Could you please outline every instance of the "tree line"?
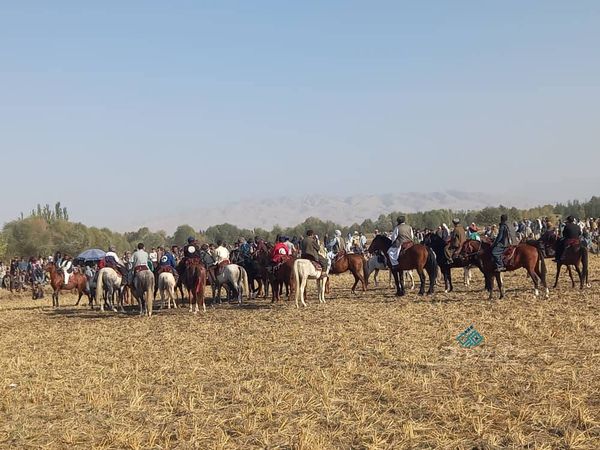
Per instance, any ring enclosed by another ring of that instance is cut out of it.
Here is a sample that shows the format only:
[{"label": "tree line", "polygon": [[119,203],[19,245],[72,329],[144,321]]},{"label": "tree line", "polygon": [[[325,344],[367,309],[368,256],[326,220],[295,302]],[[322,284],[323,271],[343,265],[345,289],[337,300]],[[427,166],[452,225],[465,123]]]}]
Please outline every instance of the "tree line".
[{"label": "tree line", "polygon": [[83,224],[69,221],[68,209],[59,202],[54,207],[38,205],[27,218],[22,215],[17,219],[6,223],[0,233],[0,258],[21,256],[26,257],[39,255],[46,256],[58,251],[76,256],[80,252],[89,248],[107,249],[109,245],[114,245],[119,252],[133,249],[138,242],[144,242],[147,248],[161,246],[182,245],[189,236],[194,236],[201,242],[215,242],[220,239],[231,243],[242,237],[249,238],[260,237],[272,242],[278,234],[292,237],[304,235],[308,229],[313,229],[319,236],[332,235],[337,228],[345,235],[356,230],[365,233],[372,233],[376,230],[389,231],[395,226],[397,216],[405,215],[409,224],[418,229],[435,229],[442,223],[450,224],[453,218],[458,218],[466,225],[475,222],[479,227],[497,223],[501,214],[507,214],[511,220],[534,219],[540,217],[550,217],[556,219],[570,215],[581,218],[600,217],[600,197],[593,196],[588,202],[570,201],[565,204],[546,205],[528,209],[519,209],[502,205],[474,211],[455,211],[448,209],[442,209],[413,213],[404,213],[400,211],[380,215],[376,220],[367,219],[362,222],[344,226],[330,221],[325,221],[315,217],[310,217],[297,226],[284,228],[276,225],[270,230],[258,228],[252,229],[244,229],[228,223],[212,226],[204,230],[198,230],[187,224],[178,226],[173,235],[168,235],[164,230],[152,231],[145,227],[132,232],[119,233],[106,228],[89,227]]}]

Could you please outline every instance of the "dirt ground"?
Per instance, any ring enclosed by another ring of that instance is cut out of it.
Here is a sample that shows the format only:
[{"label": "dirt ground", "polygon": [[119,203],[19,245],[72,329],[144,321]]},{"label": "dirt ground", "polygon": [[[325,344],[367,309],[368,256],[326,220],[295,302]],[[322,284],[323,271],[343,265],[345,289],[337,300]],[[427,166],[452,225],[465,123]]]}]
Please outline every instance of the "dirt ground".
[{"label": "dirt ground", "polygon": [[[350,277],[335,277],[327,305],[316,304],[316,287],[311,281],[308,307],[297,310],[292,301],[274,305],[265,300],[248,301],[244,306],[221,305],[194,316],[187,309],[159,310],[151,319],[139,317],[133,308],[125,314],[92,311],[86,306],[74,307],[75,297],[65,294],[59,309],[52,310],[50,296],[34,302],[28,295],[0,291],[0,448],[159,448],[279,448],[286,449],[373,448],[440,448],[455,449],[545,448],[600,449],[600,258],[592,256],[591,287],[581,291],[570,288],[566,275],[548,300],[535,298],[524,270],[506,275],[507,299],[487,301],[479,275],[469,289],[458,282],[453,294],[437,293],[432,297],[418,297],[414,291],[398,300],[385,282],[357,295],[350,294]],[[472,323],[485,340],[476,348],[462,348],[454,338]]]}]

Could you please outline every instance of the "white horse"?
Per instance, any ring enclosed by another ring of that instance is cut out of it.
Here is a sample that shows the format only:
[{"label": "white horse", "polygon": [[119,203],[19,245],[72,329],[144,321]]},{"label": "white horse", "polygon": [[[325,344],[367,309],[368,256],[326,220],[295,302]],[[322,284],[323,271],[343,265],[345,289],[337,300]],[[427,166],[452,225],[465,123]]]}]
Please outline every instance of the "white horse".
[{"label": "white horse", "polygon": [[[368,259],[367,264],[366,282],[368,283],[368,278],[372,272],[375,286],[376,288],[378,285],[378,280],[377,278],[380,270],[388,270],[388,286],[392,286],[392,277],[391,273],[388,268],[385,261],[383,262],[380,261],[378,255],[373,255]],[[413,272],[412,270],[405,270],[404,273],[404,278],[405,282],[410,282],[411,286],[411,290],[415,290],[415,284]]]},{"label": "white horse", "polygon": [[307,307],[305,300],[305,291],[308,279],[317,279],[318,298],[320,303],[325,303],[325,290],[327,278],[327,273],[323,274],[322,270],[317,270],[311,261],[307,259],[298,259],[294,261],[292,272],[292,275],[296,284],[295,299],[297,309],[299,306],[299,300],[301,300],[303,306]]},{"label": "white horse", "polygon": [[117,310],[114,304],[114,296],[117,295],[118,305],[122,313],[124,311],[122,290],[123,286],[122,277],[118,275],[114,269],[107,267],[103,267],[98,273],[96,291],[96,300],[100,307],[100,311],[104,311],[104,296],[109,306],[113,311]]},{"label": "white horse", "polygon": [[224,285],[232,287],[237,297],[238,304],[242,304],[243,295],[250,296],[247,271],[243,267],[236,264],[228,264],[216,278],[217,282],[216,290],[217,292],[217,301],[221,303],[221,286]]},{"label": "white horse", "polygon": [[139,303],[140,316],[145,314],[149,317],[151,317],[153,310],[153,298],[155,282],[154,274],[149,270],[143,270],[135,274],[133,282],[134,289],[133,292]]},{"label": "white horse", "polygon": [[163,272],[159,274],[158,281],[158,287],[160,294],[161,300],[164,308],[165,296],[167,300],[167,309],[171,309],[171,300],[173,303],[173,308],[177,308],[176,298],[175,293],[175,289],[176,283],[175,278],[173,274],[169,272]]}]

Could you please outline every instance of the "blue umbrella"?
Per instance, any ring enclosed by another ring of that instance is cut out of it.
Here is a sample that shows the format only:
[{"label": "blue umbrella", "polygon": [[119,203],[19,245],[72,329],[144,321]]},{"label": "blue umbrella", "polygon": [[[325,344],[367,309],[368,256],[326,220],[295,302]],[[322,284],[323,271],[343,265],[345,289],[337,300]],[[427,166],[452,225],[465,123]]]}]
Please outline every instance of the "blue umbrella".
[{"label": "blue umbrella", "polygon": [[94,261],[98,261],[104,258],[106,254],[103,250],[99,249],[88,249],[77,256],[76,260],[81,260],[84,262]]}]

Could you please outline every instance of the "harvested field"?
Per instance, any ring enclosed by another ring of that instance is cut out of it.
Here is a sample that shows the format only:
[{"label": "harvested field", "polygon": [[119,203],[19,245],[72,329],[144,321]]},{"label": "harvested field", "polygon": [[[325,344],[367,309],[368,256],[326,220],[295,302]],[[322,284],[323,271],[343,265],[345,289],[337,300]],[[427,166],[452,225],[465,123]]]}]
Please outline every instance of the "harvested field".
[{"label": "harvested field", "polygon": [[[481,277],[477,275],[469,291],[457,282],[457,292],[420,298],[413,292],[399,301],[388,287],[371,288],[365,295],[352,296],[349,277],[335,277],[328,305],[315,304],[315,284],[311,281],[309,307],[299,311],[289,302],[273,306],[265,300],[247,302],[246,306],[223,305],[193,316],[186,309],[159,312],[149,319],[130,314],[101,313],[74,306],[73,296],[62,296],[62,308],[52,311],[50,297],[34,302],[24,294],[12,297],[5,290],[0,293],[0,448],[299,448],[312,449],[345,448],[551,448],[592,449],[600,446],[600,261],[593,256],[589,290],[571,290],[566,275],[549,300],[533,298],[531,284],[522,271],[506,275],[507,299],[490,303],[481,289]],[[454,338],[472,322],[486,340],[480,347],[462,349]]]}]

